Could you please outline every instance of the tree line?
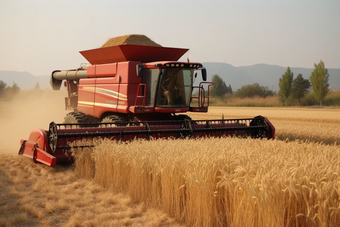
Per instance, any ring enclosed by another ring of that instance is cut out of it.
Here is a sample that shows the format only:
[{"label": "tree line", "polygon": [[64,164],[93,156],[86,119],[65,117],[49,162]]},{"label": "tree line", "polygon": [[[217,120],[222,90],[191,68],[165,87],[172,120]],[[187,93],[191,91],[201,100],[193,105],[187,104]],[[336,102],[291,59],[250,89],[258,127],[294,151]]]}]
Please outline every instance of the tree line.
[{"label": "tree line", "polygon": [[7,86],[7,84],[1,80],[0,81],[0,99],[10,99],[14,96],[19,93],[20,89],[18,85],[17,85],[14,81],[12,86]]},{"label": "tree line", "polygon": [[266,97],[278,95],[282,103],[287,107],[289,98],[297,99],[301,106],[301,101],[305,96],[312,89],[314,96],[321,106],[324,99],[330,90],[329,83],[328,84],[329,78],[328,70],[325,66],[324,62],[320,61],[318,64],[314,64],[314,69],[308,79],[303,78],[303,74],[298,74],[294,80],[294,75],[289,66],[286,71],[279,80],[279,90],[278,94],[274,91],[265,86],[261,86],[257,83],[252,84],[243,86],[235,92],[233,93],[231,85],[227,87],[224,81],[217,74],[213,75],[212,79],[213,85],[210,90],[210,95],[213,97],[218,97],[222,98],[227,94],[231,94],[236,97],[243,98],[249,97],[250,98],[257,97],[266,98]]},{"label": "tree line", "polygon": [[311,86],[315,97],[319,103],[321,108],[324,99],[330,90],[329,85],[329,77],[328,70],[325,66],[324,62],[320,61],[318,64],[314,64],[314,69],[310,75],[309,80],[303,78],[302,74],[298,74],[298,75],[294,80],[293,77],[295,77],[288,66],[285,74],[283,74],[279,81],[279,96],[281,100],[285,103],[285,106],[287,106],[287,99],[291,96],[299,100],[299,105],[301,105],[301,100],[308,92]]},{"label": "tree line", "polygon": [[[19,93],[21,89],[20,88],[14,81],[12,86],[8,86],[4,81],[0,80],[0,100],[4,100],[6,101],[10,100],[14,97]],[[34,88],[34,91],[41,91],[39,83],[37,82]]]}]

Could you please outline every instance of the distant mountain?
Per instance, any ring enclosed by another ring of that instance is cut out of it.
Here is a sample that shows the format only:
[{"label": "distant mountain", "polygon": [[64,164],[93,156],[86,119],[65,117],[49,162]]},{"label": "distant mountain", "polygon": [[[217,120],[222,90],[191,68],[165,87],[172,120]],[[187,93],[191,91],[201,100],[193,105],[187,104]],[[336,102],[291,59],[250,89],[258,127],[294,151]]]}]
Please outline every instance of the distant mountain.
[{"label": "distant mountain", "polygon": [[[258,64],[250,66],[244,66],[236,67],[226,63],[203,63],[204,67],[206,67],[208,75],[208,80],[211,80],[212,76],[215,74],[219,75],[224,81],[227,85],[231,84],[233,91],[235,91],[245,85],[257,83],[270,89],[278,91],[279,89],[278,84],[279,80],[286,71],[286,67],[279,66],[273,65],[262,64]],[[328,69],[329,76],[329,83],[331,88],[340,90],[340,69]],[[314,68],[310,68],[289,67],[294,74],[294,78],[301,73],[305,79],[309,79],[309,77]]]},{"label": "distant mountain", "polygon": [[[245,85],[256,83],[260,84],[261,86],[265,86],[272,90],[277,91],[279,90],[278,84],[279,80],[286,71],[286,67],[278,66],[274,65],[258,64],[250,66],[246,66],[236,67],[226,63],[217,63],[219,62],[212,63],[207,62],[202,64],[206,67],[208,75],[208,81],[211,81],[212,76],[215,74],[219,75],[225,82],[227,86],[230,84],[234,92],[235,91]],[[38,81],[41,89],[51,88],[49,82],[51,76],[35,76],[27,72],[4,71],[0,71],[0,80],[4,81],[8,86],[12,86],[13,82],[17,83],[20,88],[25,89],[33,89]],[[331,88],[340,90],[340,69],[328,69],[330,77],[329,82]],[[294,79],[300,72],[303,76],[303,78],[308,79],[314,68],[305,68],[291,67],[291,70],[294,74]],[[195,84],[198,84],[201,78],[197,78]]]},{"label": "distant mountain", "polygon": [[8,87],[9,86],[12,86],[14,82],[15,83],[22,89],[32,89],[36,86],[37,82],[38,82],[41,89],[51,88],[49,84],[50,76],[35,76],[31,74],[28,72],[5,71],[0,71],[0,80],[6,83]]}]

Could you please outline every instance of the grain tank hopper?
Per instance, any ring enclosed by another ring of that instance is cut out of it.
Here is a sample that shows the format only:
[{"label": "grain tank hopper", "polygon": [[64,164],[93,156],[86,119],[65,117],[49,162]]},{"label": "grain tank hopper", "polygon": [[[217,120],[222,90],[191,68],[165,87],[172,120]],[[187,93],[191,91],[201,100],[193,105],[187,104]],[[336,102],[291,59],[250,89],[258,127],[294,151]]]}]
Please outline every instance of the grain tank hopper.
[{"label": "grain tank hopper", "polygon": [[[241,119],[193,120],[185,112],[208,112],[209,100],[209,87],[213,84],[206,81],[206,70],[201,63],[177,61],[189,50],[187,49],[125,44],[94,49],[79,52],[89,61],[90,65],[71,70],[54,70],[51,75],[51,85],[54,90],[59,90],[63,84],[67,87],[68,95],[65,99],[65,108],[71,112],[66,115],[64,122],[59,124],[51,122],[47,130],[35,129],[30,134],[28,140],[22,140],[19,154],[31,158],[35,161],[51,166],[55,165],[59,162],[67,162],[72,160],[70,143],[76,140],[99,138],[109,138],[113,140],[126,141],[137,139],[164,138],[209,137],[235,136],[274,139],[275,129],[266,117],[258,116],[253,118]],[[199,73],[203,79],[198,85],[194,85],[194,81]]]}]

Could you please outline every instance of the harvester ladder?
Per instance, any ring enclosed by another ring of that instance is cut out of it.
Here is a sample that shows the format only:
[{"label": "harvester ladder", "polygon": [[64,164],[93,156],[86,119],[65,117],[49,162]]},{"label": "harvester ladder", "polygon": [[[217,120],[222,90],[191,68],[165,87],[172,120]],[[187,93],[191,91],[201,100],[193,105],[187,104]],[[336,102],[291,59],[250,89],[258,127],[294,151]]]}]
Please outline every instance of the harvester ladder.
[{"label": "harvester ladder", "polygon": [[[134,106],[141,106],[145,107],[146,91],[146,84],[139,84],[138,87],[136,95],[135,104]],[[140,94],[141,91],[142,93],[142,95],[138,95]]]}]

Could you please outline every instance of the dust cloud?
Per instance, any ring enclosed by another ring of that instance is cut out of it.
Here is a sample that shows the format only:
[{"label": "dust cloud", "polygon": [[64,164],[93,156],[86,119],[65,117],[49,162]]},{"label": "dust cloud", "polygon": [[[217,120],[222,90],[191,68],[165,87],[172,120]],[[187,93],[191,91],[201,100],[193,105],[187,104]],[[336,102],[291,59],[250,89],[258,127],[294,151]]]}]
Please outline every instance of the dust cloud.
[{"label": "dust cloud", "polygon": [[63,89],[58,91],[47,90],[29,91],[22,91],[10,101],[0,101],[0,153],[9,153],[14,154],[18,152],[20,147],[20,139],[27,139],[32,130],[38,128],[48,130],[49,123],[53,121],[60,124],[68,111],[66,111],[64,101],[67,94],[67,90]]}]

